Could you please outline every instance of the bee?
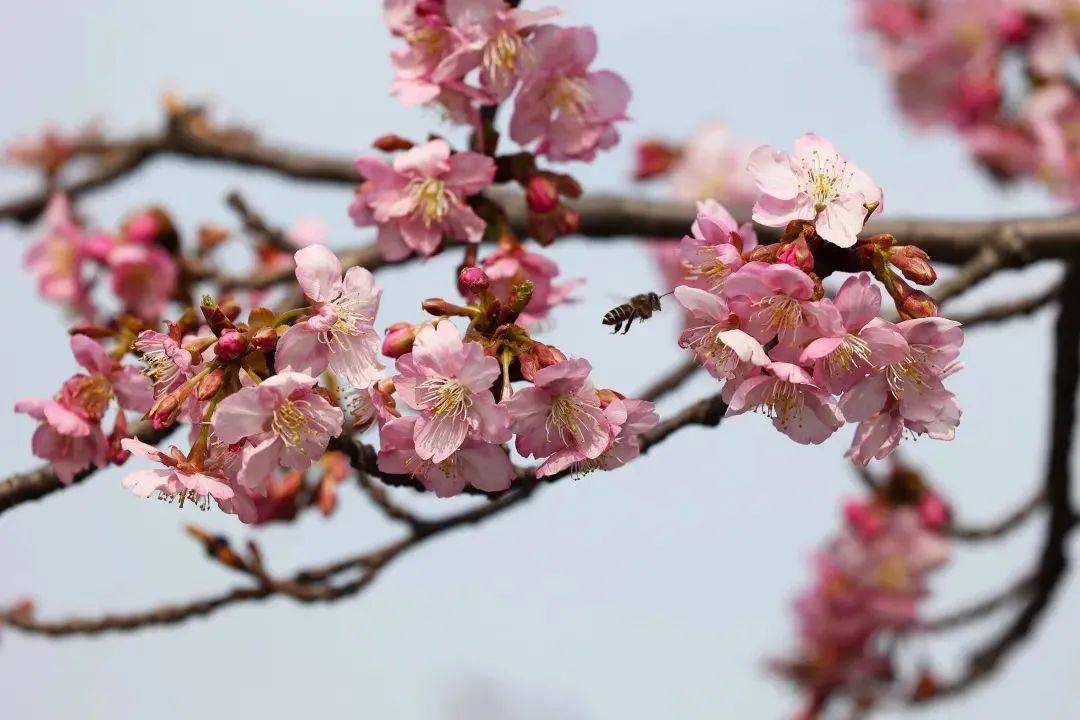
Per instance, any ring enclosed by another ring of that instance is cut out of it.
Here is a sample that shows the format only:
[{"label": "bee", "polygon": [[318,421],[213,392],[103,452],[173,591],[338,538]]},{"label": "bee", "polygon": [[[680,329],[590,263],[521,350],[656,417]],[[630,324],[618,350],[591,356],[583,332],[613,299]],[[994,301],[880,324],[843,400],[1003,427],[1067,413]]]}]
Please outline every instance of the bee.
[{"label": "bee", "polygon": [[662,309],[660,299],[673,293],[669,292],[659,296],[655,291],[636,295],[629,299],[626,303],[614,308],[605,314],[602,320],[602,325],[614,325],[613,334],[618,333],[620,329],[626,334],[635,318],[642,322],[651,317],[654,312],[658,312]]}]

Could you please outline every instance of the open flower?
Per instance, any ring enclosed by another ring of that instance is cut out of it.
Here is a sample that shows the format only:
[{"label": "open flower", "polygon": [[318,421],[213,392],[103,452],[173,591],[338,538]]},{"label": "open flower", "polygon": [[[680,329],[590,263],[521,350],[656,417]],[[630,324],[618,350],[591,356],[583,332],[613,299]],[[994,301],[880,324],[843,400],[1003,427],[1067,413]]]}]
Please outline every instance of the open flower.
[{"label": "open flower", "polygon": [[510,418],[511,428],[516,434],[516,448],[521,454],[536,457],[546,457],[561,450],[573,449],[587,460],[597,459],[607,448],[611,438],[609,423],[603,410],[595,388],[589,379],[591,365],[587,360],[576,358],[561,361],[536,371],[532,386],[516,391],[513,396],[503,401]]},{"label": "open flower", "polygon": [[765,373],[749,377],[731,387],[730,393],[725,387],[725,396],[730,397],[727,415],[734,416],[750,410],[761,409],[771,418],[776,428],[800,444],[820,444],[844,424],[844,420],[833,398],[814,384],[810,375],[796,365],[780,362],[772,362],[764,368]]},{"label": "open flower", "polygon": [[691,349],[708,372],[718,379],[726,380],[747,375],[754,367],[766,365],[769,359],[760,343],[751,335],[739,328],[739,316],[731,311],[724,300],[704,290],[680,285],[674,290],[675,298],[688,312],[687,329],[683,331],[679,341],[680,347]]},{"label": "open flower", "polygon": [[448,497],[458,494],[468,485],[486,492],[496,492],[508,489],[516,473],[505,451],[498,445],[486,442],[475,437],[467,437],[461,446],[440,461],[420,457],[414,445],[420,418],[414,416],[393,418],[380,427],[380,447],[378,455],[378,467],[385,472],[411,475],[439,497]]},{"label": "open flower", "polygon": [[557,451],[548,457],[535,472],[538,478],[547,477],[568,469],[574,474],[583,475],[598,470],[610,470],[628,463],[640,454],[640,435],[652,429],[659,421],[652,402],[616,397],[604,406],[604,414],[607,421],[610,438],[607,448],[595,458],[587,458],[583,447],[573,446]]},{"label": "open flower", "polygon": [[725,296],[734,300],[741,299],[745,301],[732,305],[744,313],[746,330],[763,344],[777,338],[784,344],[791,344],[807,324],[814,322],[819,312],[819,306],[811,300],[815,290],[813,281],[804,271],[787,264],[768,264],[757,260],[744,265],[726,280],[723,287]]},{"label": "open flower", "polygon": [[349,211],[354,222],[359,226],[377,225],[379,248],[387,260],[399,260],[413,253],[429,256],[439,248],[445,235],[468,242],[480,242],[486,224],[465,202],[465,198],[479,193],[492,182],[496,167],[490,158],[473,152],[451,153],[450,146],[440,138],[417,146],[396,156],[391,165],[376,157],[360,157],[355,165],[368,181],[361,187]]},{"label": "open flower", "polygon": [[795,140],[793,155],[764,145],[751,152],[748,168],[763,195],[754,206],[753,219],[763,225],[781,227],[793,220],[815,221],[815,229],[820,237],[840,247],[848,247],[854,244],[867,216],[881,209],[882,191],[866,173],[848,161],[826,140],[810,132]]},{"label": "open flower", "polygon": [[147,366],[144,373],[153,383],[155,397],[159,397],[176,389],[195,374],[192,354],[170,336],[153,330],[144,330],[138,336],[133,347],[142,357]]},{"label": "open flower", "polygon": [[406,44],[391,51],[391,59],[395,72],[391,93],[406,105],[421,105],[436,100],[445,89],[432,77],[435,71],[443,61],[463,43],[463,38],[452,30],[446,17],[444,3],[421,0],[383,0],[384,19],[389,30],[396,36],[402,37]]},{"label": "open flower", "polygon": [[153,401],[153,390],[150,380],[135,367],[122,365],[113,359],[97,341],[83,335],[74,335],[69,342],[76,361],[91,374],[87,376],[77,375],[66,382],[62,393],[72,406],[80,407],[89,418],[101,419],[110,400],[114,396],[121,408],[142,413],[148,411]]},{"label": "open flower", "polygon": [[69,201],[65,195],[59,194],[51,198],[44,214],[44,233],[27,248],[24,258],[26,267],[35,275],[41,295],[46,299],[69,306],[87,315],[91,315],[88,294],[88,287],[82,271],[85,258],[82,246],[84,232],[73,217]]},{"label": "open flower", "polygon": [[881,303],[881,289],[872,284],[868,274],[861,273],[848,278],[841,287],[831,305],[837,313],[821,315],[829,321],[819,323],[820,336],[809,343],[803,352],[800,361],[804,365],[812,365],[815,382],[833,394],[843,393],[876,368],[901,361],[907,351],[907,343],[899,332],[891,324],[877,317]]},{"label": "open flower", "polygon": [[98,421],[90,421],[80,413],[55,401],[25,399],[17,402],[14,408],[15,412],[27,414],[40,422],[33,435],[31,445],[34,456],[50,462],[54,473],[63,484],[70,484],[78,473],[92,466],[103,467],[108,463],[109,444]]},{"label": "open flower", "polygon": [[538,141],[536,153],[555,161],[574,160],[592,161],[597,152],[614,146],[620,138],[614,123],[625,119],[631,93],[628,84],[612,71],[588,71],[597,51],[596,35],[591,27],[562,28],[548,25],[536,29],[532,40],[536,55],[535,68],[525,79],[516,99],[510,125],[510,134],[514,141],[524,146]]},{"label": "open flower", "polygon": [[670,171],[670,186],[674,197],[689,201],[704,198],[711,199],[744,213],[749,211],[757,197],[757,189],[746,168],[748,157],[754,146],[736,140],[725,123],[715,122],[703,127],[687,140]]},{"label": "open flower", "polygon": [[330,439],[340,433],[343,420],[343,410],[332,405],[315,389],[316,378],[290,371],[283,371],[253,386],[243,388],[221,401],[212,419],[213,432],[217,439],[228,445],[246,442],[242,450],[238,481],[247,488],[262,494],[273,471],[278,465],[297,470],[304,470],[321,457]]},{"label": "open flower", "polygon": [[168,454],[133,437],[121,440],[122,448],[134,455],[152,460],[164,466],[163,468],[140,470],[130,473],[123,481],[123,487],[142,497],[148,497],[156,491],[169,500],[178,499],[181,505],[189,500],[204,509],[208,508],[209,499],[226,500],[233,498],[234,491],[223,474],[190,460],[174,446]]},{"label": "open flower", "polygon": [[179,271],[175,260],[162,248],[152,245],[128,243],[116,245],[108,252],[106,260],[111,276],[112,289],[123,304],[126,311],[148,321],[156,321],[175,289]]},{"label": "open flower", "polygon": [[466,75],[475,68],[479,68],[480,85],[490,102],[497,103],[506,100],[513,91],[520,77],[532,68],[535,61],[534,55],[525,35],[531,28],[558,15],[559,11],[553,8],[536,11],[512,8],[503,0],[448,0],[446,7],[447,19],[458,35],[465,38],[438,66],[431,76],[436,82],[463,81]]},{"label": "open flower", "polygon": [[322,245],[311,245],[295,252],[296,276],[301,288],[313,305],[313,314],[289,328],[277,343],[276,360],[278,369],[289,369],[315,377],[328,368],[343,376],[355,387],[364,388],[381,377],[382,366],[377,359],[380,343],[378,334],[373,327],[381,293],[369,271],[361,267],[351,267],[342,278],[340,261],[334,253]]},{"label": "open flower", "polygon": [[424,327],[417,336],[411,352],[397,359],[396,364],[399,375],[394,378],[394,387],[402,402],[422,414],[415,426],[415,452],[423,459],[439,464],[451,456],[471,435],[490,443],[499,443],[509,440],[508,420],[505,408],[496,404],[490,389],[500,373],[499,362],[485,354],[482,346],[475,342],[463,343],[457,328],[447,320],[435,326]]},{"label": "open flower", "polygon": [[689,236],[684,236],[680,245],[680,254],[689,284],[716,293],[720,292],[726,278],[744,265],[743,253],[753,250],[757,245],[756,233],[750,223],[739,226],[725,207],[712,200],[698,202],[698,211]]}]

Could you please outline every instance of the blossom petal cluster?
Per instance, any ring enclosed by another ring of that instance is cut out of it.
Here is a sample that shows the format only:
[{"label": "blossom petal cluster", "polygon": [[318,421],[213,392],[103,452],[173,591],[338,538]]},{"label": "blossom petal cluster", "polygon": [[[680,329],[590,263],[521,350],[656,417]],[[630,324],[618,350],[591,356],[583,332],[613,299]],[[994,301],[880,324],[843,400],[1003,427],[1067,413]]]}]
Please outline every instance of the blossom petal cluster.
[{"label": "blossom petal cluster", "polygon": [[[898,277],[902,273],[924,282],[933,279],[924,255],[918,248],[894,246],[890,236],[855,242],[865,214],[880,206],[881,190],[861,180],[821,199],[828,207],[820,209],[808,191],[817,182],[845,182],[866,176],[839,157],[825,140],[809,134],[799,139],[793,157],[764,147],[753,152],[749,165],[765,195],[756,205],[755,216],[786,225],[781,242],[761,246],[751,225],[741,225],[716,201],[702,201],[691,234],[682,239],[679,252],[685,280],[673,293],[688,315],[679,345],[692,351],[705,369],[722,383],[729,416],[756,410],[765,414],[776,428],[800,444],[821,444],[846,423],[858,424],[849,454],[859,465],[890,455],[905,434],[951,440],[962,414],[955,395],[945,387],[945,380],[961,368],[958,358],[964,335],[958,323],[938,316],[936,307]],[[819,273],[831,273],[826,247],[835,245],[852,254],[844,269],[859,266],[866,269],[848,276],[832,295],[827,294]],[[881,317],[882,291],[871,278],[884,279],[903,319],[896,323]],[[844,174],[808,180],[814,168],[830,171],[824,157],[845,167]],[[840,228],[852,234],[841,239],[832,233]],[[863,186],[870,195],[854,190]]]},{"label": "blossom petal cluster", "polygon": [[1080,100],[1075,81],[1075,65],[1080,47],[1080,26],[1076,0],[857,0],[861,24],[878,38],[886,70],[892,74],[899,105],[905,116],[918,125],[949,125],[961,135],[980,164],[999,180],[1028,178],[1045,181],[1056,194],[1075,204],[1080,201],[1080,144],[1071,130],[1080,111]]},{"label": "blossom petal cluster", "polygon": [[509,122],[509,136],[518,143],[554,160],[592,160],[598,151],[612,147],[620,138],[614,124],[625,119],[631,90],[620,76],[610,71],[590,69],[598,51],[595,32],[589,27],[563,27],[549,23],[560,14],[555,8],[519,9],[502,0],[384,0],[384,16],[388,29],[405,43],[390,54],[396,72],[392,92],[408,105],[438,104],[452,121],[477,126],[481,125],[479,108],[513,100],[513,114]]},{"label": "blossom petal cluster", "polygon": [[927,578],[950,559],[950,542],[944,534],[948,520],[948,509],[937,495],[927,488],[919,488],[914,495],[899,500],[884,493],[845,504],[843,526],[812,558],[813,583],[794,602],[798,633],[797,650],[790,656],[772,662],[773,669],[793,681],[806,697],[806,718],[813,708],[822,708],[831,698],[845,696],[866,709],[884,699],[897,680],[898,671],[890,650],[896,639],[920,626],[919,612],[928,593]]}]

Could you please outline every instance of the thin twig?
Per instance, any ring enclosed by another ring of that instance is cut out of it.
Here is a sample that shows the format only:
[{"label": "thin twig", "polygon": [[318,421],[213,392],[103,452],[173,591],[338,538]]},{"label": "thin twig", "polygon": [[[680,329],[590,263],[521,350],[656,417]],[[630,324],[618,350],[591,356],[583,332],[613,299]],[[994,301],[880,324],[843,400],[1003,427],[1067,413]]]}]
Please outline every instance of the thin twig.
[{"label": "thin twig", "polygon": [[954,315],[952,319],[962,323],[966,332],[978,326],[996,323],[1033,314],[1053,302],[1061,296],[1061,283],[1055,283],[1044,290],[1033,295],[1006,302],[992,304],[971,313]]}]

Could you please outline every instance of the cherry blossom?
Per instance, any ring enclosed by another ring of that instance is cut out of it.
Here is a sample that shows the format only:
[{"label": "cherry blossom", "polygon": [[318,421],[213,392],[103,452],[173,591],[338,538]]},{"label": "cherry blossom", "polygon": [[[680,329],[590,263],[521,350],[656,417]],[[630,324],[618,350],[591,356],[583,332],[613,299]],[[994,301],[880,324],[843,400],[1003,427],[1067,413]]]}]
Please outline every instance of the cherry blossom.
[{"label": "cherry blossom", "polygon": [[384,472],[412,475],[439,497],[449,497],[460,493],[468,485],[485,492],[497,492],[509,488],[515,476],[515,471],[506,453],[499,445],[486,442],[475,437],[467,437],[459,447],[438,462],[430,458],[421,458],[416,449],[415,440],[419,432],[417,426],[422,420],[415,416],[393,418],[381,426],[378,468]]},{"label": "cherry blossom", "polygon": [[572,301],[572,293],[584,284],[584,278],[575,278],[559,283],[553,282],[561,271],[556,263],[546,256],[526,250],[519,245],[486,255],[481,264],[490,283],[489,289],[494,296],[504,302],[508,302],[514,286],[526,280],[532,283],[533,289],[531,297],[516,321],[523,327],[530,328],[546,318],[554,307]]},{"label": "cherry blossom", "polygon": [[350,215],[358,226],[377,225],[379,248],[387,260],[400,260],[414,252],[426,256],[433,254],[440,246],[445,236],[469,242],[480,242],[486,223],[465,203],[465,199],[482,191],[493,179],[496,167],[490,158],[471,152],[451,153],[450,147],[444,140],[433,140],[397,155],[391,165],[376,157],[361,157],[356,162],[356,167],[367,179],[350,208]]},{"label": "cherry blossom", "polygon": [[531,386],[520,389],[502,403],[509,414],[511,430],[516,434],[516,449],[523,455],[540,458],[549,456],[561,450],[575,450],[586,460],[596,460],[607,448],[611,439],[609,424],[594,386],[589,379],[591,364],[585,359],[575,358],[561,361],[539,370],[535,375]]},{"label": "cherry blossom", "polygon": [[124,478],[123,486],[135,494],[146,498],[156,492],[168,499],[179,499],[181,505],[189,500],[206,509],[211,498],[224,501],[233,498],[235,493],[224,476],[191,461],[174,446],[167,454],[135,438],[128,438],[121,441],[122,447],[133,455],[152,460],[164,466],[163,468],[140,470],[131,473]]},{"label": "cherry blossom", "polygon": [[289,369],[315,377],[328,368],[344,377],[354,386],[363,388],[380,378],[383,367],[377,358],[381,341],[373,327],[381,293],[369,271],[361,267],[352,267],[343,275],[339,258],[323,245],[311,245],[295,252],[296,278],[305,295],[312,303],[312,314],[288,329],[277,343],[276,360],[279,369]]},{"label": "cherry blossom", "polygon": [[242,388],[220,402],[212,419],[213,432],[217,439],[229,445],[243,443],[238,480],[240,484],[256,493],[263,494],[272,471],[278,465],[303,471],[322,456],[330,438],[340,433],[343,420],[343,410],[330,404],[315,388],[316,379],[293,371],[282,371],[256,385]]},{"label": "cherry blossom", "polygon": [[78,412],[56,401],[25,399],[17,402],[13,408],[17,412],[29,415],[40,423],[32,436],[31,447],[34,455],[50,462],[53,471],[62,483],[70,484],[78,473],[92,466],[103,467],[108,463],[108,442],[98,421],[91,421]]},{"label": "cherry blossom", "polygon": [[748,377],[735,384],[725,388],[725,396],[729,397],[727,415],[732,416],[759,408],[771,418],[776,428],[800,444],[820,444],[844,424],[844,417],[840,412],[834,399],[825,391],[814,384],[811,376],[799,366],[781,362],[772,362],[764,367],[764,373]]},{"label": "cherry blossom", "polygon": [[620,75],[610,71],[589,71],[589,66],[595,58],[597,48],[596,33],[589,27],[560,28],[553,26],[543,26],[534,31],[533,46],[536,56],[535,68],[525,79],[516,99],[510,125],[510,137],[523,146],[537,142],[536,153],[555,161],[576,160],[592,161],[598,150],[610,149],[620,139],[614,123],[625,119],[631,91]]},{"label": "cherry blossom", "polygon": [[760,343],[751,335],[739,328],[739,317],[737,313],[732,313],[726,302],[718,296],[697,288],[681,286],[674,289],[675,298],[688,312],[687,328],[682,334],[679,341],[680,347],[691,349],[708,372],[716,378],[724,380],[746,376],[756,367],[768,364],[769,359]]},{"label": "cherry blossom", "polygon": [[83,275],[84,252],[82,247],[83,231],[72,215],[70,204],[66,196],[59,193],[51,198],[44,214],[44,233],[27,248],[24,258],[26,266],[37,278],[39,292],[45,298],[71,307],[85,314],[90,314],[88,288]]},{"label": "cherry blossom", "polygon": [[882,191],[867,174],[844,158],[830,142],[812,133],[796,138],[793,155],[763,145],[750,154],[748,169],[763,194],[754,206],[752,219],[767,226],[783,226],[797,219],[814,221],[818,236],[840,247],[849,247],[854,244],[866,218],[881,209]]},{"label": "cherry blossom", "polygon": [[688,284],[713,292],[720,292],[726,278],[745,264],[742,254],[751,252],[757,245],[757,235],[750,222],[739,226],[726,208],[712,199],[698,202],[698,212],[691,229],[691,235],[684,236],[680,244],[680,254]]},{"label": "cherry blossom", "polygon": [[506,410],[496,403],[490,389],[500,373],[498,362],[485,354],[482,346],[475,342],[463,342],[460,333],[452,323],[445,321],[423,328],[417,336],[411,352],[398,358],[395,364],[399,373],[394,379],[395,390],[405,404],[422,414],[415,425],[415,451],[419,457],[437,464],[443,462],[460,447],[470,435],[490,443],[500,443],[510,439]]}]

